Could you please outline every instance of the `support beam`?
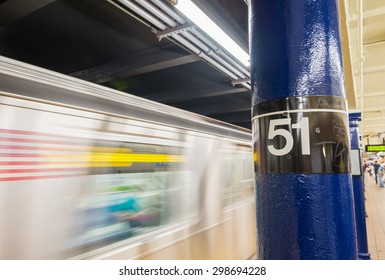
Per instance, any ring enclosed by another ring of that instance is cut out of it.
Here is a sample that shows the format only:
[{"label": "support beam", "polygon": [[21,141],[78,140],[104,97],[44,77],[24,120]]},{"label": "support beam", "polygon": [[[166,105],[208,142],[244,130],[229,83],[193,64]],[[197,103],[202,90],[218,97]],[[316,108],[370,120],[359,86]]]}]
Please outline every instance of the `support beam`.
[{"label": "support beam", "polygon": [[306,0],[287,1],[283,0],[268,1],[250,0],[249,5],[251,72],[256,197],[257,237],[258,258],[268,260],[304,260],[315,259],[320,260],[357,259],[357,252],[353,196],[350,169],[350,144],[340,38],[337,0],[310,1]]},{"label": "support beam", "polygon": [[0,26],[6,25],[21,19],[22,18],[49,4],[56,1],[54,0],[21,0],[23,1],[17,0],[9,0],[5,1],[0,1]]},{"label": "support beam", "polygon": [[216,114],[224,114],[237,112],[246,111],[250,111],[250,103],[246,102],[239,102],[235,104],[234,103],[222,102],[224,103],[215,104],[209,103],[206,105],[197,106],[193,106],[190,104],[182,104],[187,107],[183,108],[183,106],[174,106],[180,108],[187,109],[190,111],[203,115],[208,116]]},{"label": "support beam", "polygon": [[97,83],[103,83],[115,78],[133,76],[169,68],[195,62],[201,60],[197,55],[189,55],[161,50],[154,50],[153,52],[138,55],[133,57],[129,57],[103,65],[92,68],[79,71],[70,74],[70,76]]},{"label": "support beam", "polygon": [[172,104],[178,102],[186,101],[217,96],[233,94],[240,93],[249,91],[245,88],[241,87],[243,88],[234,87],[223,85],[214,85],[210,84],[212,85],[199,86],[188,88],[186,88],[169,91],[143,96],[146,98],[163,103]]},{"label": "support beam", "polygon": [[222,121],[235,124],[244,123],[250,123],[251,121],[251,110],[246,110],[244,111],[238,111],[234,113],[229,113],[225,114],[221,113],[222,114],[217,114],[207,115],[210,117],[221,120]]}]

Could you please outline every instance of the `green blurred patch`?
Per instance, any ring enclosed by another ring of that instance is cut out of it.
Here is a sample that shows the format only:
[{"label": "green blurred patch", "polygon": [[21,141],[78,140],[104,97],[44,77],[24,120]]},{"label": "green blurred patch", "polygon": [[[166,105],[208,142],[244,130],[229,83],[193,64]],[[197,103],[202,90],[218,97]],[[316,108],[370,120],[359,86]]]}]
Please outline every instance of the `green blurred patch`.
[{"label": "green blurred patch", "polygon": [[110,192],[116,192],[129,191],[138,189],[138,186],[132,185],[121,185],[119,186],[115,186],[110,189]]},{"label": "green blurred patch", "polygon": [[135,86],[135,82],[131,80],[124,80],[115,78],[111,80],[110,79],[109,83],[111,86],[113,88],[120,91],[126,91],[134,87]]}]

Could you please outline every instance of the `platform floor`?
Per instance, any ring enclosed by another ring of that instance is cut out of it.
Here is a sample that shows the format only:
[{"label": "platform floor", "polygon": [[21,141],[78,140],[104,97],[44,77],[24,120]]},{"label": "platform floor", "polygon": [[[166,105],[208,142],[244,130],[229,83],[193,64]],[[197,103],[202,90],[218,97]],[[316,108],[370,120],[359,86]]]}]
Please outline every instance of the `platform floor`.
[{"label": "platform floor", "polygon": [[367,225],[368,247],[371,259],[374,260],[385,260],[385,188],[381,188],[375,184],[375,180],[373,176],[371,178],[366,172],[365,177],[365,187],[366,207],[366,211],[368,216],[366,220]]}]

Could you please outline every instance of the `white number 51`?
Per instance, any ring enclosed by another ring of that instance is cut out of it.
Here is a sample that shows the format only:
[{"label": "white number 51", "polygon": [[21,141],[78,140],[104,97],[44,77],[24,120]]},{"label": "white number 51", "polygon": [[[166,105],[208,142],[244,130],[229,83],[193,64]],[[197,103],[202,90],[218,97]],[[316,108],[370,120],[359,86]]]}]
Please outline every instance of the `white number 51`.
[{"label": "white number 51", "polygon": [[281,149],[277,149],[272,145],[268,145],[267,147],[270,153],[277,156],[282,156],[288,154],[293,148],[294,143],[292,134],[289,130],[281,128],[276,129],[276,126],[286,125],[294,129],[301,129],[301,143],[302,155],[310,155],[310,147],[309,126],[309,122],[308,117],[303,117],[300,122],[295,124],[291,124],[291,118],[287,118],[281,119],[270,120],[268,136],[268,139],[272,139],[276,136],[281,136],[285,138],[286,142],[285,146]]}]

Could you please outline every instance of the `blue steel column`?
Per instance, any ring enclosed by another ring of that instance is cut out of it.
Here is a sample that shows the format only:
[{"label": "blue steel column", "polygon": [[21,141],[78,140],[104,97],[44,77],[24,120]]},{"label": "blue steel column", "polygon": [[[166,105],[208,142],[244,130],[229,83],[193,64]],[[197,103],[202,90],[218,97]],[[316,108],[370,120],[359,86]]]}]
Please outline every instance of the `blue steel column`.
[{"label": "blue steel column", "polygon": [[358,162],[351,162],[357,166],[356,173],[352,173],[353,186],[354,196],[355,214],[356,220],[357,240],[358,250],[358,258],[364,260],[370,260],[370,254],[368,250],[367,236],[366,223],[366,219],[365,202],[362,169],[362,164],[360,155],[361,153],[359,141],[359,130],[358,132],[359,121],[361,121],[361,113],[349,113],[349,120],[350,132],[351,146],[352,152],[355,151],[357,155],[355,159]]},{"label": "blue steel column", "polygon": [[[257,124],[256,118],[256,107],[266,109],[263,115],[269,117],[276,103],[276,111],[282,110],[282,106],[278,108],[278,103],[284,100],[289,108],[293,98],[298,98],[297,103],[302,104],[300,99],[324,97],[341,99],[346,101],[339,32],[338,11],[336,0],[249,0],[251,73],[253,116],[253,134],[258,146],[262,138],[276,141],[282,146],[269,145],[272,149],[276,148],[276,158],[268,161],[258,147],[255,152],[255,164],[266,167],[256,168],[257,243],[259,259],[357,259],[357,248],[351,176],[349,171],[323,173],[316,168],[318,161],[327,167],[327,156],[321,159],[322,151],[328,153],[328,141],[314,143],[311,135],[310,140],[312,146],[311,151],[302,152],[306,156],[305,164],[301,163],[300,149],[287,155],[280,147],[290,148],[294,144],[287,141],[291,137],[284,130],[294,133],[299,129],[290,123],[294,117],[300,120],[305,114],[293,116],[285,127],[279,118],[280,125],[271,128],[268,124]],[[293,172],[284,165],[276,167],[275,162],[294,159],[299,162],[292,169],[305,169],[314,164],[314,172]],[[323,119],[323,115],[319,117],[311,115],[308,119],[312,122],[334,123],[330,117]],[[339,126],[339,133],[349,136],[348,117],[346,112],[346,127]],[[310,125],[309,134],[322,133],[322,129]],[[309,101],[309,108],[317,107],[316,101]],[[315,145],[319,145],[319,154],[313,155]],[[279,139],[275,134],[282,134],[286,140]],[[281,113],[281,118],[285,117],[285,113]],[[295,142],[299,136],[293,137]],[[279,152],[286,155],[280,157]],[[297,110],[291,110],[291,115]],[[344,147],[346,153],[349,148]],[[327,114],[326,108],[323,112]],[[338,146],[340,142],[334,144]]]}]

